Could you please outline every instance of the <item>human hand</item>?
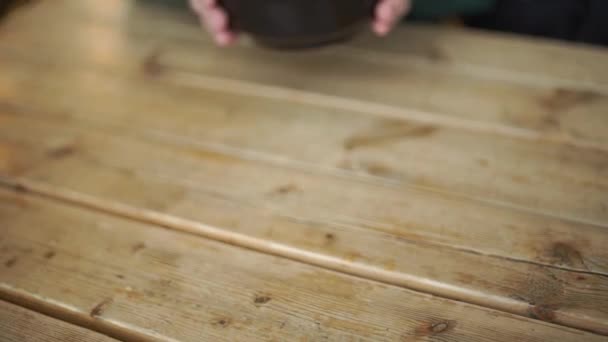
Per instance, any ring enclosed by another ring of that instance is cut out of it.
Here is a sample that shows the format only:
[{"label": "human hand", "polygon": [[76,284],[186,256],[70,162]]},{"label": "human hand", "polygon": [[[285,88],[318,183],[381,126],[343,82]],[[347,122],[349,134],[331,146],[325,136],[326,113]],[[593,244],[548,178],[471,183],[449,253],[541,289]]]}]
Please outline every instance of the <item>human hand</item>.
[{"label": "human hand", "polygon": [[217,0],[189,0],[191,8],[197,13],[202,26],[206,28],[212,36],[216,43],[221,46],[226,46],[234,43],[237,37],[236,33],[230,30],[229,23],[229,19],[227,13],[219,5]]},{"label": "human hand", "polygon": [[390,32],[403,16],[405,16],[411,9],[411,0],[380,0],[377,5],[375,12],[375,18],[372,27],[374,32],[380,36],[385,36]]},{"label": "human hand", "polygon": [[[221,46],[226,46],[236,42],[237,34],[230,29],[228,16],[218,3],[218,0],[189,0],[192,8],[198,15],[202,26],[208,30],[217,44]],[[383,36],[387,35],[404,15],[408,13],[411,8],[411,0],[380,0],[375,10],[375,18],[373,22],[372,27],[376,34]]]}]

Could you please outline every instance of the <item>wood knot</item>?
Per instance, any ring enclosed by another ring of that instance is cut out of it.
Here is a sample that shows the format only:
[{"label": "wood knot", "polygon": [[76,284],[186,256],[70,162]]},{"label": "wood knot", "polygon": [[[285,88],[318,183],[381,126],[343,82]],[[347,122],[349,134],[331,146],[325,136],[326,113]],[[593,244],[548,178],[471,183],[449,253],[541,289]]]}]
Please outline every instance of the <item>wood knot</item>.
[{"label": "wood knot", "polygon": [[416,328],[415,332],[415,336],[431,336],[435,335],[444,334],[452,330],[456,325],[456,321],[450,320],[442,320],[444,321],[425,322]]},{"label": "wood knot", "polygon": [[438,323],[431,325],[430,329],[433,334],[438,334],[443,332],[448,329],[449,326],[447,322],[442,322]]},{"label": "wood knot", "polygon": [[371,162],[369,163],[363,163],[363,167],[364,167],[366,172],[371,175],[374,176],[380,176],[378,177],[387,176],[391,176],[395,174],[395,173],[392,169],[385,165],[379,163]]},{"label": "wood knot", "polygon": [[232,319],[227,317],[220,317],[212,320],[211,323],[214,326],[218,326],[223,328],[227,327],[232,323]]},{"label": "wood knot", "polygon": [[18,193],[25,193],[29,191],[29,189],[24,185],[20,183],[18,183],[13,185],[13,190]]},{"label": "wood knot", "polygon": [[272,192],[275,194],[281,195],[285,195],[299,191],[299,188],[294,184],[285,184],[287,185],[283,185],[277,188]]},{"label": "wood knot", "polygon": [[18,258],[17,257],[13,257],[9,259],[5,262],[5,266],[8,268],[11,268],[17,264]]},{"label": "wood knot", "polygon": [[94,318],[99,317],[104,313],[109,305],[113,302],[113,298],[107,298],[95,306],[90,312],[90,316]]},{"label": "wood knot", "polygon": [[269,296],[265,295],[256,295],[254,298],[254,303],[257,305],[263,305],[271,301],[273,299]]},{"label": "wood knot", "polygon": [[76,152],[76,148],[72,145],[65,145],[49,150],[47,153],[48,156],[53,159],[62,159],[71,155],[75,153]]},{"label": "wood knot", "polygon": [[561,112],[566,111],[576,106],[593,101],[602,96],[601,95],[592,91],[568,89],[564,88],[557,88],[550,94],[540,100],[540,104],[547,110],[551,112]]},{"label": "wood knot", "polygon": [[362,148],[377,147],[385,144],[398,142],[400,140],[406,138],[422,138],[431,136],[439,130],[439,127],[428,125],[417,125],[400,122],[391,122],[391,123],[379,128],[377,128],[372,131],[352,136],[343,142],[343,146],[344,150],[351,151]]},{"label": "wood knot", "polygon": [[487,159],[481,158],[482,159],[478,159],[477,162],[480,166],[485,168],[489,166],[489,161]]},{"label": "wood knot", "polygon": [[164,72],[164,66],[160,63],[160,59],[162,52],[159,48],[148,55],[144,60],[142,64],[142,68],[145,75],[154,77],[158,76]]},{"label": "wood knot", "polygon": [[56,256],[56,252],[54,251],[49,251],[44,254],[44,258],[49,260],[55,257]]},{"label": "wood knot", "polygon": [[144,249],[147,247],[144,242],[140,242],[136,244],[131,248],[132,253],[135,254]]},{"label": "wood knot", "polygon": [[580,252],[569,244],[561,242],[557,242],[550,247],[549,252],[549,256],[555,264],[568,266],[573,267],[579,267],[585,269],[587,269],[582,256]]},{"label": "wood knot", "polygon": [[436,46],[431,46],[428,50],[426,55],[430,61],[435,62],[435,63],[448,61],[449,59],[448,55],[440,48]]},{"label": "wood knot", "polygon": [[537,319],[548,322],[553,322],[555,319],[555,310],[557,310],[557,306],[551,305],[535,305],[529,308],[528,313],[531,318]]}]

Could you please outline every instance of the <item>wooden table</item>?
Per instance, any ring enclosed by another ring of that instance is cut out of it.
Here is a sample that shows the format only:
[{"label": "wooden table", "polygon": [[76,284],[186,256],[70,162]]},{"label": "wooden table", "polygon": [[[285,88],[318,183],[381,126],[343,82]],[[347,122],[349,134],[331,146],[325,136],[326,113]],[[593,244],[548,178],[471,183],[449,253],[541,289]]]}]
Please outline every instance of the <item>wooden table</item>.
[{"label": "wooden table", "polygon": [[0,24],[0,341],[108,341],[112,340],[179,341],[361,341],[606,341],[608,333],[608,50],[457,29],[407,25],[383,41],[366,35],[344,46],[299,54],[261,50],[246,41],[229,50],[215,49],[188,13],[143,1],[123,0],[45,0],[19,9]]}]

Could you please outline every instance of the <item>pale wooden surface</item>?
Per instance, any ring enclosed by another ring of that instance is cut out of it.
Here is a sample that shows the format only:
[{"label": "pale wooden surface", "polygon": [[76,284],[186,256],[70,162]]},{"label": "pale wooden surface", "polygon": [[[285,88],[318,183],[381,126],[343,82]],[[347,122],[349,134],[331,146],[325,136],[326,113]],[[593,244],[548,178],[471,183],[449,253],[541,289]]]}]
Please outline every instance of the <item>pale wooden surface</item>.
[{"label": "pale wooden surface", "polygon": [[314,267],[150,226],[23,195],[0,191],[0,216],[3,222],[3,237],[0,258],[3,262],[0,278],[0,294],[20,298],[33,308],[42,308],[52,312],[69,311],[70,318],[78,322],[85,321],[99,329],[124,338],[127,332],[143,339],[194,341],[274,340],[349,341],[360,339],[383,341],[439,339],[453,341],[513,341],[518,340],[602,341],[603,337],[571,329],[343,275]]},{"label": "pale wooden surface", "polygon": [[[551,308],[545,319],[602,331],[606,330],[608,282],[605,275],[605,228],[590,226],[467,202],[449,195],[431,194],[415,189],[395,189],[335,176],[275,167],[200,148],[169,145],[152,137],[129,137],[116,128],[58,119],[47,121],[31,112],[19,111],[1,117],[4,123],[0,131],[8,140],[14,164],[32,171],[21,173],[22,177],[55,185],[52,195],[66,196],[64,189],[73,190],[105,200],[100,206],[112,209],[112,203],[119,203],[185,218],[224,229],[237,238],[253,237],[298,250],[292,251],[301,260],[310,261],[309,250],[340,259],[318,261],[321,265],[373,277],[379,272],[389,282],[527,315],[541,308]],[[455,213],[443,219],[432,219],[441,214],[440,210],[449,210]],[[219,231],[201,233],[214,238],[225,237]],[[18,127],[28,127],[29,135],[22,135]],[[276,250],[275,246],[262,244],[262,250]]]},{"label": "pale wooden surface", "polygon": [[[377,289],[374,295],[390,304],[386,315],[371,309],[360,332],[354,327],[359,318],[347,316],[338,331],[328,330],[333,337],[393,340],[417,329],[413,323],[423,307],[400,307],[393,298],[419,298],[414,293],[321,270],[328,269],[489,308],[482,311],[501,318],[499,323],[489,322],[480,309],[466,304],[456,314],[479,320],[477,328],[467,324],[464,335],[441,335],[448,340],[497,340],[496,333],[485,329],[489,324],[530,340],[547,338],[561,325],[608,335],[608,143],[606,50],[472,32],[407,26],[385,41],[364,37],[348,45],[301,55],[261,51],[247,42],[224,52],[213,48],[188,15],[162,8],[136,5],[129,1],[41,1],[14,14],[0,29],[0,171],[3,185],[46,195],[34,201],[43,213],[29,214],[28,208],[14,221],[14,202],[29,201],[6,192],[2,221],[8,232],[48,220],[65,220],[54,211],[68,212],[73,231],[94,221],[115,222],[111,218],[51,204],[57,200],[168,228],[175,232],[162,232],[193,243],[208,243],[202,237],[247,247],[256,253],[225,246],[219,254],[192,255],[185,246],[167,245],[189,267],[174,272],[190,272],[197,257],[208,260],[210,274],[239,271],[263,285],[302,267]],[[125,305],[112,320],[91,320],[85,313],[111,285],[96,287],[85,282],[79,293],[45,292],[35,286],[38,276],[8,275],[2,295],[74,323],[108,331],[121,338],[155,338],[194,339],[198,320],[185,315],[163,297]],[[319,303],[314,310],[285,298],[284,309],[303,310],[298,322],[285,331],[267,322],[245,329],[249,339],[283,338],[293,331],[316,340],[324,336],[305,324],[316,311],[331,316],[360,304],[350,297],[334,308],[322,303],[334,299],[309,295],[305,301]],[[131,235],[109,237],[103,229],[76,242],[92,252],[105,244],[136,244]],[[160,322],[170,311],[184,332],[166,326],[159,332],[130,314],[152,306],[151,320]],[[10,239],[16,245],[45,241],[39,228]],[[518,329],[502,311],[548,321],[553,325],[516,318],[527,325]],[[125,274],[133,266],[98,253],[91,253],[109,265],[120,265]],[[454,301],[432,299],[435,310],[453,312]],[[117,220],[121,224],[138,226],[143,240],[158,228]],[[384,334],[373,325],[384,316],[390,321]],[[95,271],[91,263],[72,267],[88,275]],[[229,275],[210,287],[233,286]],[[405,327],[395,312],[408,309]],[[145,278],[158,271],[152,266],[138,275]],[[186,287],[196,286],[198,277],[183,280]],[[226,304],[234,315],[241,310],[237,304]],[[52,269],[59,279],[66,270]],[[117,266],[99,266],[103,272]],[[212,330],[199,333],[215,337]]]},{"label": "pale wooden surface", "polygon": [[[200,40],[187,41],[161,37],[151,26],[145,36],[138,31],[137,21],[130,26],[101,26],[93,21],[89,31],[81,25],[86,16],[74,14],[76,23],[63,23],[53,32],[54,25],[42,36],[33,36],[37,48],[49,47],[49,53],[26,57],[15,52],[17,59],[36,59],[43,70],[53,70],[48,64],[89,69],[90,64],[105,72],[137,72],[143,66],[155,77],[202,91],[206,89],[222,91],[233,96],[244,94],[287,102],[277,110],[269,109],[269,115],[286,116],[285,105],[316,103],[316,109],[302,110],[291,116],[304,116],[313,129],[300,125],[277,131],[275,121],[270,121],[273,141],[289,151],[271,151],[333,167],[341,166],[346,157],[360,163],[375,163],[392,172],[385,174],[385,178],[444,191],[456,191],[466,196],[499,202],[601,225],[608,221],[607,180],[600,176],[607,173],[608,145],[602,142],[572,137],[564,131],[548,131],[542,127],[521,131],[518,125],[499,122],[484,123],[493,117],[479,101],[489,101],[503,110],[534,92],[517,85],[518,94],[507,96],[484,82],[478,86],[468,86],[478,78],[462,80],[440,69],[423,72],[405,61],[397,65],[380,61],[374,65],[357,59],[360,54],[344,52],[339,48],[312,55],[296,55],[285,58],[280,54],[244,47],[221,52],[201,44]],[[550,121],[561,127],[560,121],[572,114],[577,124],[588,125],[602,137],[608,136],[608,127],[604,118],[608,103],[603,96],[588,96],[551,89],[547,92],[556,92],[552,98],[537,96],[534,101],[546,103],[552,119],[527,106],[516,110],[532,126],[534,121]],[[467,103],[466,113],[479,113],[483,119],[465,120],[440,112],[425,113],[412,109],[416,101],[426,98],[438,88],[448,87],[450,81],[456,86],[443,90],[453,98],[433,98],[430,102],[456,108],[461,101]],[[401,130],[394,120],[431,126],[432,139],[407,139],[409,129]],[[91,53],[86,42],[102,40],[111,45],[101,54]],[[331,106],[330,116],[320,125],[308,115]],[[240,105],[222,101],[222,111],[239,112]],[[315,144],[321,151],[311,151],[312,146],[298,144],[311,139],[329,139]],[[300,138],[293,146],[284,144],[277,134]],[[27,50],[23,43],[16,42],[5,51]],[[77,38],[66,42],[65,35],[75,30],[74,25],[78,25]],[[361,135],[379,137],[370,144],[357,140]],[[267,129],[261,126],[259,130],[246,130],[258,139]],[[125,30],[137,32],[130,40],[123,36]],[[336,118],[335,110],[347,115],[349,119]],[[420,77],[412,80],[412,72],[422,72]],[[322,78],[329,64],[332,73]],[[15,37],[29,37],[27,31]],[[403,67],[412,67],[414,71],[402,71]],[[60,43],[66,48],[51,49]],[[467,177],[473,170],[478,177]],[[527,191],[533,183],[536,191]],[[404,166],[404,157],[411,161]],[[443,168],[450,168],[450,173],[443,172]],[[355,82],[352,75],[358,70]]]},{"label": "pale wooden surface", "polygon": [[68,324],[62,321],[49,317],[0,300],[0,339],[4,342],[75,342],[79,341],[102,342],[111,342],[116,340],[80,327]]}]

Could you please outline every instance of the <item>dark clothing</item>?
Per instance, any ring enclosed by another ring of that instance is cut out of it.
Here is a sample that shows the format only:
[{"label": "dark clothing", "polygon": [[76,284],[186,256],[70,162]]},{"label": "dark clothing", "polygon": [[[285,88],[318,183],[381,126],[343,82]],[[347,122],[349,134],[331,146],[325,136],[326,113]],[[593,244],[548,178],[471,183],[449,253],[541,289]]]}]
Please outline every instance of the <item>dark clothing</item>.
[{"label": "dark clothing", "polygon": [[467,23],[475,27],[561,39],[595,44],[608,45],[608,0],[498,0],[494,8],[486,13],[468,18]]},{"label": "dark clothing", "polygon": [[[413,11],[408,19],[421,20],[437,20],[455,16],[464,17],[467,24],[471,26],[486,29],[503,31],[604,45],[608,45],[608,0],[413,0]],[[185,6],[187,0],[145,0],[146,3],[153,2]]]},{"label": "dark clothing", "polygon": [[414,0],[413,2],[412,11],[408,19],[417,20],[433,20],[453,16],[473,15],[490,11],[494,8],[497,0]]}]

